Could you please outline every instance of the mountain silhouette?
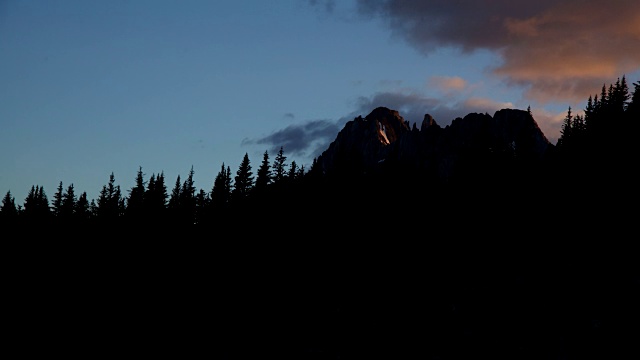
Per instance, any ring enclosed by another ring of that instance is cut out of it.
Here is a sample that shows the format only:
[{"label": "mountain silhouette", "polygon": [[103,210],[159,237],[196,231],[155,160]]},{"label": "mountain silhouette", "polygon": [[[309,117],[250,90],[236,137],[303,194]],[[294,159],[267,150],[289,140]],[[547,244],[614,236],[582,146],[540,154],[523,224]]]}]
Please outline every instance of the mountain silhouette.
[{"label": "mountain silhouette", "polygon": [[194,189],[192,175],[177,179],[169,195],[162,173],[144,181],[142,170],[125,198],[112,175],[97,202],[76,201],[72,191],[60,187],[50,203],[43,189],[34,185],[22,208],[7,194],[0,209],[8,282],[6,288],[8,342],[24,350],[37,345],[51,352],[83,352],[84,347],[106,354],[210,355],[222,359],[284,358],[289,359],[465,359],[485,357],[499,359],[599,359],[638,358],[640,279],[635,245],[637,165],[638,99],[612,94],[594,102],[583,118],[567,115],[559,143],[551,145],[528,110],[502,109],[492,114],[470,113],[443,127],[428,113],[419,126],[405,121],[398,111],[381,106],[348,122],[307,171],[298,171],[280,152],[271,163],[267,153],[254,175],[247,155],[234,176],[223,164],[210,193]]}]

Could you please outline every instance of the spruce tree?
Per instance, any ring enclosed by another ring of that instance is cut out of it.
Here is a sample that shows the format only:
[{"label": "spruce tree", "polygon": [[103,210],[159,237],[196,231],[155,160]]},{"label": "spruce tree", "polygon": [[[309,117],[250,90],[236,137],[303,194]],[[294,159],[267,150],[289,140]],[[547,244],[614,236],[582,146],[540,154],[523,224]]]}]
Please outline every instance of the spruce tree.
[{"label": "spruce tree", "polygon": [[90,204],[87,197],[87,193],[83,191],[76,202],[75,210],[74,212],[74,216],[79,222],[83,223],[87,221],[91,218],[91,209]]},{"label": "spruce tree", "polygon": [[181,197],[181,192],[182,186],[181,179],[180,175],[178,175],[175,182],[174,186],[170,195],[168,204],[168,208],[172,216],[176,215],[179,210],[179,204]]},{"label": "spruce tree", "polygon": [[97,217],[101,222],[113,222],[120,217],[124,209],[124,201],[121,193],[120,186],[115,184],[115,177],[113,171],[109,177],[109,181],[107,185],[104,185],[98,198],[96,207]]},{"label": "spruce tree", "polygon": [[144,196],[144,207],[146,212],[150,219],[161,220],[164,215],[166,210],[168,197],[167,190],[164,180],[164,173],[162,172],[156,175],[153,173],[147,185],[147,189]]},{"label": "spruce tree", "polygon": [[63,191],[63,185],[62,181],[60,181],[56,192],[53,197],[53,201],[51,205],[52,214],[56,217],[59,216],[61,209],[62,205]]},{"label": "spruce tree", "polygon": [[187,177],[184,181],[181,189],[179,195],[180,199],[178,203],[179,211],[179,216],[182,221],[188,224],[192,224],[195,219],[196,207],[196,190],[193,178],[195,172],[192,165]]},{"label": "spruce tree", "polygon": [[296,178],[298,174],[298,168],[297,164],[295,160],[293,160],[290,164],[290,165],[287,176],[288,177],[290,181],[294,181]]},{"label": "spruce tree", "polygon": [[0,207],[0,223],[12,224],[17,219],[18,215],[18,210],[15,203],[15,199],[8,190],[5,195],[2,200],[2,203]]},{"label": "spruce tree", "polygon": [[211,199],[211,206],[214,211],[222,210],[227,206],[231,196],[231,180],[230,169],[227,165],[226,169],[223,162],[221,168],[214,180],[214,182],[210,197]]},{"label": "spruce tree", "polygon": [[145,212],[145,203],[144,199],[145,193],[145,188],[146,184],[144,180],[144,176],[141,165],[140,166],[135,179],[135,184],[129,191],[129,195],[127,201],[126,215],[130,218],[140,219],[144,216]]},{"label": "spruce tree", "polygon": [[255,184],[256,191],[261,191],[265,189],[271,182],[271,166],[268,151],[265,151],[263,155],[263,159],[261,164],[257,172],[257,176]]},{"label": "spruce tree", "polygon": [[571,140],[573,127],[573,116],[571,111],[571,107],[569,106],[567,113],[562,123],[560,133],[561,135],[557,142],[558,146],[568,146]]},{"label": "spruce tree", "polygon": [[242,161],[236,173],[234,180],[234,188],[232,192],[232,200],[237,201],[244,199],[248,196],[254,185],[254,180],[249,158],[248,153],[245,153]]},{"label": "spruce tree", "polygon": [[57,215],[61,218],[67,221],[69,221],[74,218],[75,211],[76,209],[76,205],[77,201],[73,184],[70,184],[67,188],[62,197],[62,201],[59,214]]},{"label": "spruce tree", "polygon": [[273,183],[277,183],[281,181],[285,178],[286,174],[286,166],[287,168],[286,161],[287,157],[285,156],[283,151],[283,147],[281,146],[278,153],[275,158],[272,166],[273,170]]},{"label": "spruce tree", "polygon": [[49,201],[43,186],[34,185],[36,186],[32,186],[24,202],[24,214],[26,219],[31,223],[38,223],[45,225],[50,219],[51,213],[49,205]]}]

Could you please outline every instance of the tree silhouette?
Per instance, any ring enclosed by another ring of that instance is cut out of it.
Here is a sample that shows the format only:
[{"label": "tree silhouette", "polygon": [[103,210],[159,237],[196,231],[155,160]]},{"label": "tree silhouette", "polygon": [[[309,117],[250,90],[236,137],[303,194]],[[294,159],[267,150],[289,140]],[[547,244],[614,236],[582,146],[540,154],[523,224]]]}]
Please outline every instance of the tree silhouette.
[{"label": "tree silhouette", "polygon": [[146,212],[145,205],[145,191],[146,183],[144,180],[144,176],[141,165],[136,175],[135,184],[129,191],[129,195],[127,201],[126,215],[130,223],[135,220],[141,221]]},{"label": "tree silhouette", "polygon": [[257,172],[257,176],[255,184],[255,188],[258,192],[264,190],[267,186],[271,184],[272,177],[270,161],[268,151],[265,150],[262,162]]},{"label": "tree silhouette", "polygon": [[181,221],[188,224],[192,224],[195,220],[197,203],[196,198],[196,190],[193,178],[194,174],[193,165],[191,168],[187,176],[182,185],[179,195],[179,200],[178,204]]},{"label": "tree silhouette", "polygon": [[87,192],[82,192],[77,201],[75,211],[74,210],[75,217],[79,222],[81,224],[86,224],[91,218],[91,207],[87,197]]},{"label": "tree silhouette", "polygon": [[234,184],[231,196],[234,202],[237,201],[241,201],[247,197],[250,193],[254,186],[254,179],[248,153],[245,153],[237,171],[234,180]]},{"label": "tree silhouette", "polygon": [[277,183],[282,181],[286,175],[286,166],[287,168],[286,161],[287,157],[285,156],[283,151],[283,147],[281,146],[275,158],[272,166],[273,172],[273,183]]},{"label": "tree silhouette", "polygon": [[0,223],[5,223],[9,224],[17,220],[18,214],[18,209],[16,206],[15,199],[9,190],[2,199],[2,203],[0,207]]},{"label": "tree silhouette", "polygon": [[70,184],[65,191],[62,196],[62,201],[60,209],[58,216],[62,219],[67,222],[71,221],[74,219],[77,208],[77,199],[75,193],[74,185]]},{"label": "tree silhouette", "polygon": [[144,197],[145,210],[149,219],[156,221],[163,222],[167,211],[167,200],[169,196],[167,193],[167,188],[164,179],[164,173],[160,172],[159,174],[152,174],[147,186]]},{"label": "tree silhouette", "polygon": [[51,209],[53,216],[58,217],[60,213],[62,205],[63,191],[63,185],[62,181],[60,181],[56,192],[53,197],[53,200],[51,204]]},{"label": "tree silhouette", "polygon": [[216,217],[226,210],[231,198],[232,187],[231,176],[231,171],[229,166],[225,167],[225,163],[222,163],[220,171],[216,174],[210,196],[210,205]]},{"label": "tree silhouette", "polygon": [[120,186],[115,184],[115,177],[113,171],[110,175],[108,184],[103,186],[98,198],[96,208],[97,218],[102,222],[109,222],[116,223],[124,211],[124,201],[121,193]]}]

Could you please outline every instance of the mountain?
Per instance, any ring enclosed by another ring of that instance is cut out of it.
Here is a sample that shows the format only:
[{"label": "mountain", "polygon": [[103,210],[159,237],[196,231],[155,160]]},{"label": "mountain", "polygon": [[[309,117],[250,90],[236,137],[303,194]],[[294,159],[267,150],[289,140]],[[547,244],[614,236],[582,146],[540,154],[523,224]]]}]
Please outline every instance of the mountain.
[{"label": "mountain", "polygon": [[[556,192],[553,181],[548,181],[555,147],[546,137],[528,111],[513,109],[497,110],[494,115],[474,113],[453,120],[450,125],[443,127],[427,113],[419,127],[406,121],[398,111],[380,106],[364,117],[359,116],[348,122],[328,147],[316,160],[309,173],[310,178],[322,179],[305,190],[304,198],[309,199],[309,211],[321,218],[326,217],[329,210],[331,218],[365,219],[375,209],[393,209],[411,223],[420,226],[428,222],[439,226],[430,228],[432,232],[446,231],[448,225],[465,229],[474,223],[479,233],[494,231],[496,227],[515,229],[528,222],[538,213],[551,213],[552,209],[544,200]],[[373,232],[385,232],[387,228],[381,227]]]},{"label": "mountain", "polygon": [[482,154],[486,157],[509,156],[522,161],[534,162],[541,161],[555,147],[546,138],[529,112],[515,109],[503,109],[496,112],[493,117],[487,114],[471,113],[462,118],[455,119],[443,129],[430,114],[426,114],[419,130],[414,122],[413,128],[397,111],[384,107],[377,107],[364,118],[359,116],[347,123],[327,149],[318,157],[317,162],[323,174],[366,172],[375,172],[392,166],[397,170],[409,171],[431,175],[434,180],[445,181],[452,178],[464,165],[465,161]]}]

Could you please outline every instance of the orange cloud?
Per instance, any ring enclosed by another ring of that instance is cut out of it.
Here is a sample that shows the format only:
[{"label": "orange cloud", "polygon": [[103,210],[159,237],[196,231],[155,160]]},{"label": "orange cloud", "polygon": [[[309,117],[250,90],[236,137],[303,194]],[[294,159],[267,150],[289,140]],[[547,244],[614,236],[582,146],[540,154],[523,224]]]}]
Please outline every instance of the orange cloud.
[{"label": "orange cloud", "polygon": [[461,91],[465,89],[468,83],[462,78],[457,76],[452,77],[442,76],[433,76],[428,80],[428,84],[435,87],[444,92],[455,91]]},{"label": "orange cloud", "polygon": [[393,33],[402,36],[412,45],[426,54],[440,47],[454,47],[466,54],[478,49],[487,49],[498,53],[503,61],[492,69],[493,74],[506,80],[508,84],[526,87],[526,98],[543,103],[552,102],[582,101],[598,91],[603,84],[613,83],[617,78],[640,70],[640,3],[636,0],[610,0],[605,2],[592,0],[539,0],[531,2],[517,2],[510,0],[496,0],[488,1],[462,0],[454,2],[436,1],[376,0],[358,0],[359,10],[364,16],[378,16],[387,23]]}]

